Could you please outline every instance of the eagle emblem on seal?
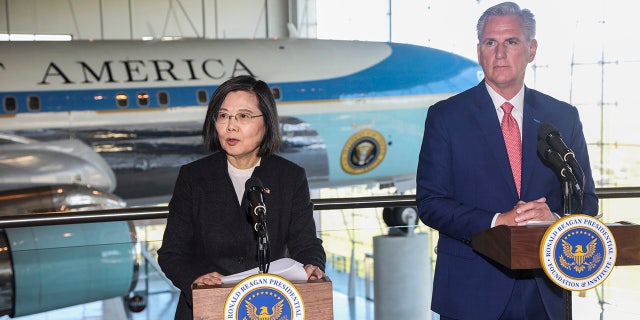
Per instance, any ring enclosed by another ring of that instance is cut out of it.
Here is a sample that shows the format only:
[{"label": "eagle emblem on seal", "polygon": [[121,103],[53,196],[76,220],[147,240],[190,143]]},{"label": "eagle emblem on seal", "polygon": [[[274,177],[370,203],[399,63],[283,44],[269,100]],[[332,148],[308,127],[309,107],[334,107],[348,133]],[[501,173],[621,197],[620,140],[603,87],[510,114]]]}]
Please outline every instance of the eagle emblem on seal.
[{"label": "eagle emblem on seal", "polygon": [[[576,272],[581,273],[586,268],[590,271],[598,265],[602,258],[601,253],[596,253],[597,239],[594,239],[588,243],[585,248],[579,244],[574,247],[564,239],[562,241],[563,254],[559,256],[560,265],[564,268],[569,270],[573,268]],[[567,259],[564,259],[566,255]],[[574,262],[568,262],[572,260]]]},{"label": "eagle emblem on seal", "polygon": [[257,307],[248,301],[245,301],[246,305],[246,309],[248,318],[252,320],[279,320],[282,314],[283,310],[283,304],[284,300],[280,300],[271,308],[271,312],[270,314],[267,306],[260,306],[259,311]]}]

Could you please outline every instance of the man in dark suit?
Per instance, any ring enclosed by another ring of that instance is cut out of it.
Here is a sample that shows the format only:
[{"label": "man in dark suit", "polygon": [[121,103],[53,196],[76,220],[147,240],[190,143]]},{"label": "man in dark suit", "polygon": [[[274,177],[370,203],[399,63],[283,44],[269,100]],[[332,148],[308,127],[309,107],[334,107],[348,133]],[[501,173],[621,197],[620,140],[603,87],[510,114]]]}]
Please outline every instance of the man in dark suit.
[{"label": "man in dark suit", "polygon": [[[548,123],[556,127],[584,170],[586,179],[582,214],[596,215],[598,211],[598,202],[591,173],[586,144],[577,108],[524,86],[525,68],[534,60],[537,48],[534,16],[528,9],[521,10],[516,3],[502,3],[488,9],[480,18],[477,25],[478,37],[477,55],[486,77],[477,86],[429,107],[417,173],[417,200],[420,217],[425,224],[439,231],[432,309],[445,319],[556,319],[562,316],[562,291],[546,277],[542,271],[513,272],[474,252],[471,247],[471,235],[498,225],[524,225],[531,221],[553,221],[563,214],[563,197],[562,184],[555,172],[544,164],[537,154],[538,130],[541,124]],[[502,126],[509,127],[509,121],[513,140],[504,135]],[[506,145],[518,145],[514,156]]]}]

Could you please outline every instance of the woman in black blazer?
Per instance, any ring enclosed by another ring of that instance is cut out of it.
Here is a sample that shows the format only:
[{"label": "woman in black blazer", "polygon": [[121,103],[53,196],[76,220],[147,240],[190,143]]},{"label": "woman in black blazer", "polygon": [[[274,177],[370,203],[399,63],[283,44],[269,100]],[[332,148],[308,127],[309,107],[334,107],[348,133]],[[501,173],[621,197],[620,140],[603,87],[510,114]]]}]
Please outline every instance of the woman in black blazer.
[{"label": "woman in black blazer", "polygon": [[309,279],[323,278],[326,258],[322,242],[317,236],[306,175],[303,168],[275,154],[280,145],[280,131],[275,100],[267,84],[248,76],[239,76],[226,81],[216,90],[209,104],[203,127],[204,146],[213,154],[183,166],[180,170],[169,206],[169,213],[162,245],[158,252],[158,261],[164,273],[181,291],[175,319],[192,319],[192,284],[221,285],[221,277],[258,267],[257,235],[248,215],[249,204],[245,194],[245,183],[251,177],[260,178],[265,189],[264,202],[268,209],[267,220],[270,248],[270,261],[289,257],[303,264]]}]

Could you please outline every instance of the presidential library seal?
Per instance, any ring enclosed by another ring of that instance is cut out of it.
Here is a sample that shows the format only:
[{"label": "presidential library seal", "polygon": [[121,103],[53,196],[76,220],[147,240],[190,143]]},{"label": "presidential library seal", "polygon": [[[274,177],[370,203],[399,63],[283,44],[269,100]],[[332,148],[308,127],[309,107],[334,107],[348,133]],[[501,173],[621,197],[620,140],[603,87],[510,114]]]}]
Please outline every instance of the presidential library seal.
[{"label": "presidential library seal", "polygon": [[291,282],[279,276],[271,274],[258,274],[246,278],[239,282],[231,291],[227,297],[224,307],[224,319],[256,320],[260,319],[281,320],[301,320],[305,318],[305,310],[304,303],[298,291]]},{"label": "presidential library seal", "polygon": [[559,286],[565,289],[574,291],[587,290],[599,285],[608,277],[615,265],[617,254],[616,244],[612,233],[606,225],[594,217],[582,214],[573,214],[560,219],[550,226],[543,237],[540,247],[540,258],[543,269],[549,278]]}]

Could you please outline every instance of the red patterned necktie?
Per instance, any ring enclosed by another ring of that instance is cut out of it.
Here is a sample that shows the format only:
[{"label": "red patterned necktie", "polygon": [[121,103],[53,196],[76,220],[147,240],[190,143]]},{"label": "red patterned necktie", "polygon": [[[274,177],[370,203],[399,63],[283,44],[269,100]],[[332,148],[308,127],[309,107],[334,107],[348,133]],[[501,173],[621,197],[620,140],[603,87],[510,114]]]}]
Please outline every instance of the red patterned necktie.
[{"label": "red patterned necktie", "polygon": [[505,111],[501,122],[501,126],[505,142],[512,171],[518,194],[520,197],[521,181],[521,163],[522,145],[520,133],[518,125],[515,119],[511,114],[513,107],[514,106],[508,102],[506,102],[500,107]]}]

